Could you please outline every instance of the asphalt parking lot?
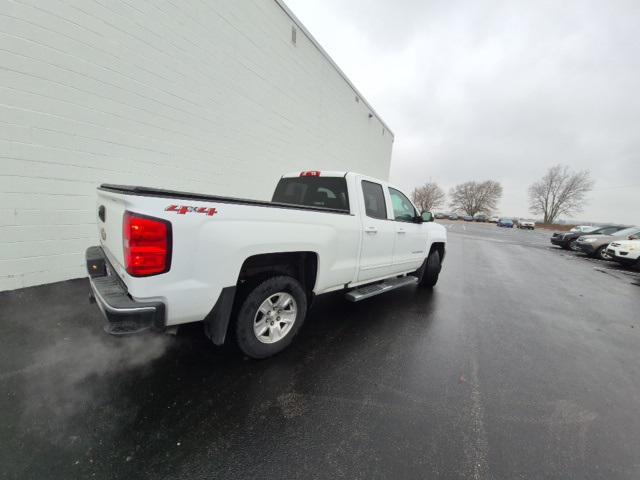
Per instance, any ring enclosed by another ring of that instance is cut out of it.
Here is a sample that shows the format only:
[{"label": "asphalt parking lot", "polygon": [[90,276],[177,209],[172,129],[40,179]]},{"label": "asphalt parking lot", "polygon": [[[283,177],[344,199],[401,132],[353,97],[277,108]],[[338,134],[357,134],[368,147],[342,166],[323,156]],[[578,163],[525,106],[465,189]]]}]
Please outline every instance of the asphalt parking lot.
[{"label": "asphalt parking lot", "polygon": [[87,302],[87,285],[84,279],[0,294],[0,388],[0,477],[20,479],[65,478],[208,478],[309,478],[640,479],[640,316],[640,275],[604,262],[587,260],[549,246],[549,232],[506,230],[493,226],[450,222],[448,253],[439,284],[432,293],[408,287],[354,305],[337,295],[320,297],[293,347],[266,361],[249,361],[232,349],[215,348],[205,340],[199,327],[182,329],[177,336],[110,338],[101,332],[99,310]]}]

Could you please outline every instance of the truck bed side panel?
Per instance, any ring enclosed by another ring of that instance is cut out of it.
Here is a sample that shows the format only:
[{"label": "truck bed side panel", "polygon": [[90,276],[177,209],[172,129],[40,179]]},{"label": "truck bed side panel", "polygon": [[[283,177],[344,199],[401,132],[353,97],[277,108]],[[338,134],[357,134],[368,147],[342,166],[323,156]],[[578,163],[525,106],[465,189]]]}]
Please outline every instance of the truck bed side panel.
[{"label": "truck bed side panel", "polygon": [[[111,191],[100,191],[98,203],[107,202],[107,218],[111,216],[105,245],[109,258],[116,258],[116,270],[127,286],[131,296],[137,300],[158,299],[167,305],[167,325],[177,324],[202,320],[212,308],[222,289],[236,284],[240,268],[246,258],[258,254],[293,251],[314,251],[319,257],[318,275],[314,291],[318,293],[339,287],[352,280],[356,269],[360,229],[357,217],[352,215],[306,208],[271,208],[267,205],[166,198],[155,196],[125,195]],[[170,270],[166,273],[150,277],[134,278],[129,276],[122,265],[122,215],[125,209],[171,221],[173,234],[173,250]],[[182,206],[193,207],[191,211],[180,213]]]}]

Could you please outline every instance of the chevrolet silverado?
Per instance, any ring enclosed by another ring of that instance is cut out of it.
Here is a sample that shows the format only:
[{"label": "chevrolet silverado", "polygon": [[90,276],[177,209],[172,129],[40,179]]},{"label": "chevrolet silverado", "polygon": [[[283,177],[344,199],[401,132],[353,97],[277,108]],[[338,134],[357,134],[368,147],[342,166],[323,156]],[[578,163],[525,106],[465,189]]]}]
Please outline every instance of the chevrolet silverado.
[{"label": "chevrolet silverado", "polygon": [[346,298],[355,302],[406,285],[430,288],[436,284],[445,254],[446,228],[433,222],[431,213],[418,211],[406,195],[386,182],[351,172],[306,171],[282,176],[270,202],[132,186],[102,185],[98,188],[96,213],[100,244],[87,249],[86,257],[92,297],[106,318],[105,331],[114,334],[127,334],[149,329],[164,331],[186,323],[202,321],[206,335],[218,346],[232,336],[246,356],[263,359],[287,347],[301,327],[314,296],[335,291],[344,291]]}]

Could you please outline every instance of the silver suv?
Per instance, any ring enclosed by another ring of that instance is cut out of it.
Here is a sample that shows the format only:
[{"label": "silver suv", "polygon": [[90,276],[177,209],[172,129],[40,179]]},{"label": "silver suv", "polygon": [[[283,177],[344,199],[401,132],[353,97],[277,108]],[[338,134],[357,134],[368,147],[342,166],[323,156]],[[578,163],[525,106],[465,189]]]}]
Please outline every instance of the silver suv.
[{"label": "silver suv", "polygon": [[630,236],[640,234],[640,226],[626,228],[610,235],[583,235],[577,240],[576,249],[590,256],[605,260],[609,260],[610,258],[606,251],[607,247],[611,242],[621,240],[628,240]]}]

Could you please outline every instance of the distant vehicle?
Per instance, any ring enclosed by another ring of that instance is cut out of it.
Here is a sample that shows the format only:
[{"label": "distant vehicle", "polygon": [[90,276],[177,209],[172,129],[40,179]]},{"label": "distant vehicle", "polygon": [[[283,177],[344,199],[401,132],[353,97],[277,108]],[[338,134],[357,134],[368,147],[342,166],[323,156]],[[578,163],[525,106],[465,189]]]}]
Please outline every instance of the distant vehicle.
[{"label": "distant vehicle", "polygon": [[497,223],[500,219],[500,217],[498,216],[491,216],[489,220],[489,222],[493,223]]},{"label": "distant vehicle", "polygon": [[575,231],[563,232],[557,232],[553,233],[550,239],[551,243],[564,249],[577,250],[577,239],[584,235],[611,235],[627,227],[614,225],[608,225],[606,226],[601,226],[590,232]]},{"label": "distant vehicle", "polygon": [[606,251],[609,244],[615,241],[627,240],[631,239],[632,236],[640,234],[640,227],[635,226],[623,229],[609,235],[595,235],[589,234],[581,236],[577,241],[576,244],[577,249],[591,257],[599,258],[605,260],[611,259]]},{"label": "distant vehicle", "polygon": [[593,226],[588,226],[584,225],[582,226],[576,226],[569,230],[571,232],[589,233],[599,229],[601,227]]},{"label": "distant vehicle", "polygon": [[534,221],[526,220],[519,220],[518,223],[517,228],[520,229],[525,229],[534,230],[535,228],[535,223]]},{"label": "distant vehicle", "polygon": [[456,213],[451,213],[451,215],[450,213],[448,217],[449,219],[450,220],[458,220],[459,217],[458,216]]},{"label": "distant vehicle", "polygon": [[634,267],[640,267],[640,237],[632,234],[631,239],[617,242],[612,242],[607,249],[607,255],[613,260],[625,266]]},{"label": "distant vehicle", "polygon": [[474,217],[474,221],[479,222],[487,222],[488,218],[485,214],[476,214]]},{"label": "distant vehicle", "polygon": [[447,217],[448,216],[444,213],[435,213],[434,216],[435,219],[446,219]]},{"label": "distant vehicle", "polygon": [[475,219],[471,216],[469,215],[465,215],[462,217],[464,221],[467,221],[471,222]]},{"label": "distant vehicle", "polygon": [[508,218],[500,218],[497,223],[497,226],[500,227],[509,228],[513,228],[514,225],[512,219]]}]

